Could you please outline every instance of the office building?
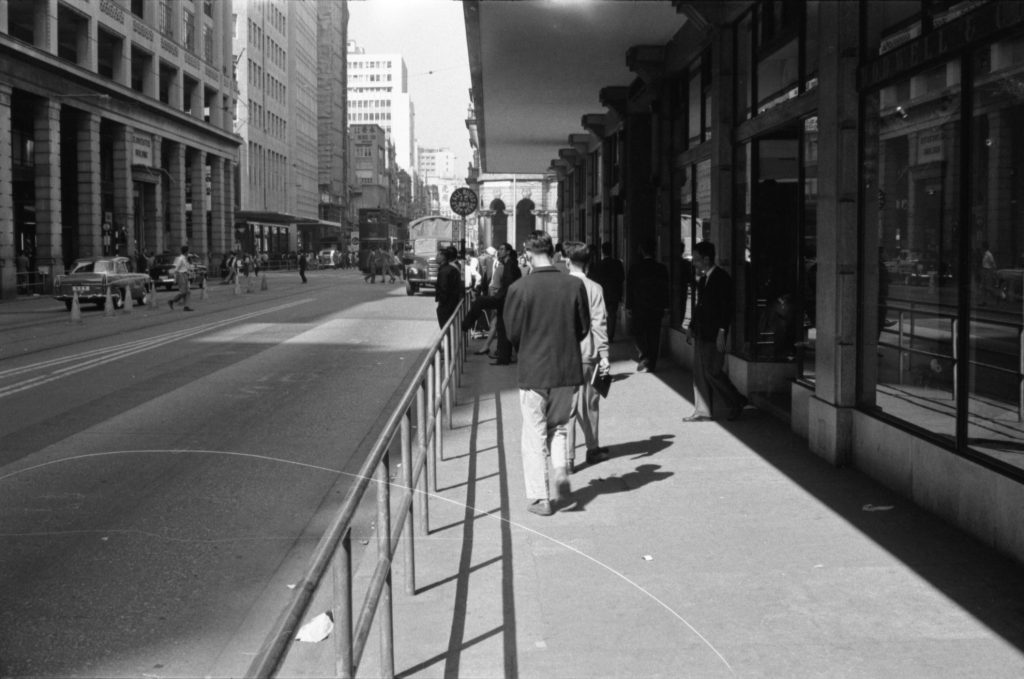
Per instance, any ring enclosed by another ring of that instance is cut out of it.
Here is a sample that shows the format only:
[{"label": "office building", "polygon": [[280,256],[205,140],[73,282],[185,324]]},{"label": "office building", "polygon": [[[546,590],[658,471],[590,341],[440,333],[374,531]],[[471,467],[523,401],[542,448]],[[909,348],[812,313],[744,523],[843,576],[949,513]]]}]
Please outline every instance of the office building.
[{"label": "office building", "polygon": [[350,125],[378,125],[384,130],[388,138],[394,144],[398,166],[411,171],[415,168],[414,147],[414,109],[408,91],[408,74],[405,62],[400,54],[369,54],[351,40],[348,45],[348,121]]}]

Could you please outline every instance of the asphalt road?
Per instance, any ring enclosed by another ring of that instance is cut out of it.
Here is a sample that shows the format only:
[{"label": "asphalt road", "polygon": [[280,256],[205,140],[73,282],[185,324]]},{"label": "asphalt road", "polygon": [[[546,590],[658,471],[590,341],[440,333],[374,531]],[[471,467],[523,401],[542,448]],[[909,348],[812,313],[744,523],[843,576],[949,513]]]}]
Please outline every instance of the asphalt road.
[{"label": "asphalt road", "polygon": [[373,435],[438,330],[431,298],[406,296],[403,285],[368,285],[353,271],[316,271],[303,286],[295,273],[270,274],[267,289],[236,295],[232,287],[212,285],[205,300],[194,290],[193,313],[168,310],[166,302],[174,293],[160,293],[159,304],[108,317],[101,311],[83,310],[81,323],[72,322],[61,304],[48,299],[0,304],[0,676],[158,677],[239,676],[248,665],[262,632],[272,623],[334,508],[339,505],[359,462],[357,452]]}]

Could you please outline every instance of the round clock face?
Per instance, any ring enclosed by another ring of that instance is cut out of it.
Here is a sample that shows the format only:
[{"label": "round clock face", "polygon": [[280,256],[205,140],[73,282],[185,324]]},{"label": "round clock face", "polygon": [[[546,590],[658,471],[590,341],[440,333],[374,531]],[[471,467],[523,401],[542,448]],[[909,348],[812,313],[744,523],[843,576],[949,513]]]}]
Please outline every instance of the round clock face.
[{"label": "round clock face", "polygon": [[450,204],[452,211],[461,216],[466,216],[476,211],[477,207],[477,197],[474,191],[464,187],[456,189],[451,195]]}]

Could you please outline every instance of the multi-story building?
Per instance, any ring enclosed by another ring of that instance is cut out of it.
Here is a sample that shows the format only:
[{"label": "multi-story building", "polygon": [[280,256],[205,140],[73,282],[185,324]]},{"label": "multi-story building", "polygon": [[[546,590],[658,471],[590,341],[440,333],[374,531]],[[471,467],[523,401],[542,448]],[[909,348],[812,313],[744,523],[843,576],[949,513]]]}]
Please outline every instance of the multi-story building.
[{"label": "multi-story building", "polygon": [[231,68],[232,3],[194,0],[113,2],[6,0],[0,8],[0,296],[13,297],[19,288],[44,293],[49,282],[76,258],[107,253],[134,254],[175,250],[187,242],[193,251],[212,259],[230,247],[238,141],[230,116],[236,91]]},{"label": "multi-story building", "polygon": [[344,229],[355,223],[350,207],[348,167],[347,100],[347,70],[346,45],[348,17],[347,2],[329,2],[318,2],[319,25],[318,40],[318,132],[319,218],[323,221],[336,223]]},{"label": "multi-story building", "polygon": [[456,155],[447,147],[434,148],[418,147],[418,170],[425,183],[430,183],[432,179],[456,177]]},{"label": "multi-story building", "polygon": [[394,144],[398,165],[411,171],[414,167],[414,109],[408,91],[408,76],[406,66],[401,54],[369,54],[351,40],[348,44],[348,121],[350,125],[379,125]]},{"label": "multi-story building", "polygon": [[283,0],[237,3],[235,49],[239,87],[237,130],[243,139],[240,164],[240,202],[235,229],[237,246],[247,252],[265,252],[272,257],[299,249],[296,223],[318,222],[321,202],[318,137],[320,132],[318,84],[321,76],[318,70],[318,36],[322,28],[318,8],[322,3],[300,3]]}]

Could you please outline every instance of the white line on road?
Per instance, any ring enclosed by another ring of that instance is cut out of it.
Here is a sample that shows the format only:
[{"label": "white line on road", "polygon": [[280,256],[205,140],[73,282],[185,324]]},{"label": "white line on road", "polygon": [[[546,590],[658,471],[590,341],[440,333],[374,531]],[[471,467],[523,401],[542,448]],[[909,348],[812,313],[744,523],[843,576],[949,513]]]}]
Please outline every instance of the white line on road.
[{"label": "white line on road", "polygon": [[[313,301],[311,298],[293,301],[273,307],[213,321],[189,328],[165,333],[159,335],[112,346],[33,363],[22,367],[0,371],[0,379],[53,368],[57,368],[46,374],[34,377],[0,388],[0,399],[99,366],[103,365],[184,339],[209,332],[232,324]],[[69,367],[59,368],[57,367],[71,363]]]}]

